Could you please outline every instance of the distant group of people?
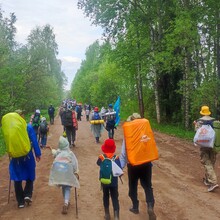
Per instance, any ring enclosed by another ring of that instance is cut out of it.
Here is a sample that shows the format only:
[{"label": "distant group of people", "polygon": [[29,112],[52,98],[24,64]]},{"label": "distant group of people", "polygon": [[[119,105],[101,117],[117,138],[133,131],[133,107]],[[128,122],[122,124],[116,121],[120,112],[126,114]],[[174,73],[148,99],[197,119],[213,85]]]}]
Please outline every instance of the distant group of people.
[{"label": "distant group of people", "polygon": [[[134,113],[128,117],[126,121],[123,125],[123,130],[124,134],[121,152],[119,156],[115,154],[116,146],[114,139],[115,119],[115,113],[111,103],[107,111],[101,113],[97,106],[90,110],[89,119],[91,123],[91,128],[97,143],[100,143],[101,132],[104,128],[104,122],[108,133],[108,137],[101,146],[102,154],[99,155],[96,163],[100,168],[100,180],[103,193],[103,203],[105,215],[105,220],[110,220],[109,200],[111,196],[114,213],[114,220],[120,219],[120,210],[118,184],[118,177],[123,176],[123,171],[117,175],[113,173],[113,165],[122,171],[127,165],[129,193],[128,194],[131,200],[132,204],[129,211],[135,214],[139,214],[138,185],[139,180],[144,190],[149,220],[156,220],[156,215],[154,211],[154,206],[155,202],[152,185],[152,161],[158,159],[158,153],[153,134],[148,120],[141,117],[138,113]],[[40,130],[40,124],[46,121],[46,117],[41,117],[39,108],[31,118],[31,122],[25,126],[24,113],[22,110],[17,110],[9,117],[3,115],[2,122],[3,135],[6,141],[6,145],[10,145],[6,135],[9,121],[14,120],[15,128],[11,127],[19,136],[22,128],[22,135],[28,137],[28,142],[23,142],[30,144],[30,151],[25,155],[18,157],[11,157],[9,166],[10,180],[14,181],[14,186],[17,203],[19,208],[23,208],[27,205],[31,205],[35,176],[35,159],[38,163],[41,158],[41,150],[38,141],[37,136],[40,131],[41,145],[46,147],[46,138]],[[59,113],[66,137],[63,133],[59,139],[57,151],[50,147],[54,160],[50,170],[49,185],[61,186],[64,202],[62,209],[62,214],[67,214],[70,203],[71,187],[80,188],[78,160],[69,147],[74,146],[76,131],[78,128],[78,122],[75,104],[67,102],[66,105],[62,105],[59,110]],[[204,166],[205,170],[204,184],[208,187],[208,191],[211,192],[218,188],[217,177],[214,170],[214,166],[216,159],[216,151],[212,148],[201,147],[200,152],[201,162]],[[196,130],[203,125],[209,125],[213,127],[213,123],[215,119],[211,117],[211,113],[208,106],[202,106],[200,113],[203,116],[194,122]],[[55,110],[49,111],[54,106],[50,105],[48,111],[50,119],[50,124],[54,124],[54,114]],[[103,170],[107,176],[107,169],[111,166],[109,182],[101,181],[103,178]],[[46,123],[46,133],[49,127]],[[22,181],[26,182],[23,187]],[[36,118],[40,121],[39,125]]]}]

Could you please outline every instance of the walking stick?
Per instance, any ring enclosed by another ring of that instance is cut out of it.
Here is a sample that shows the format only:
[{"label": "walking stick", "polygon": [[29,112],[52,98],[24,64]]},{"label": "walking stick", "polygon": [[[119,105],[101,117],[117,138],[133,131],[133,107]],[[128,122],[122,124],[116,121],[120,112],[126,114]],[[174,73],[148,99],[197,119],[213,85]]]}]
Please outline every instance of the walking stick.
[{"label": "walking stick", "polygon": [[78,218],[78,212],[77,199],[77,191],[75,186],[75,195],[76,209],[76,218]]},{"label": "walking stick", "polygon": [[[9,180],[8,193],[8,205],[10,201],[10,199],[11,187],[11,183],[10,174],[9,176]],[[9,157],[9,164],[10,162],[10,155]]]},{"label": "walking stick", "polygon": [[121,182],[123,185],[123,181],[121,176],[119,176]]},{"label": "walking stick", "polygon": [[9,181],[8,194],[8,205],[10,201],[11,185],[11,180],[9,176]]}]

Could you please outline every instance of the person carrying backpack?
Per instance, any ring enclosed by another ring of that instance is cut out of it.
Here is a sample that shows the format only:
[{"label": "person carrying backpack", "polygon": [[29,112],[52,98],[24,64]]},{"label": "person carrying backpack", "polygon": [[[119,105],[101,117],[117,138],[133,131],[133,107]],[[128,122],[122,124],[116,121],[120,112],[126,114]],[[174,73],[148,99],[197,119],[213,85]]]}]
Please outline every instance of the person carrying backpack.
[{"label": "person carrying backpack", "polygon": [[40,147],[44,149],[46,147],[47,141],[47,134],[49,130],[49,126],[48,125],[45,117],[42,117],[41,120],[41,122],[39,126],[39,129],[40,141],[41,139],[40,144],[41,142]]},{"label": "person carrying backpack", "polygon": [[[204,167],[205,171],[205,177],[203,178],[203,182],[205,186],[208,186],[208,192],[212,192],[213,191],[217,188],[219,187],[216,173],[215,172],[214,168],[216,160],[216,154],[217,154],[214,148],[206,147],[200,147],[200,159],[201,163]],[[195,121],[194,122],[196,132],[202,125],[210,125],[213,129],[213,122],[216,120],[210,116],[212,114],[211,113],[208,106],[202,106],[200,112],[200,114],[203,116]]]},{"label": "person carrying backpack", "polygon": [[55,159],[54,158],[53,164],[50,171],[49,181],[49,185],[52,186],[57,186],[61,187],[64,200],[64,204],[62,210],[62,214],[67,214],[69,206],[70,206],[70,200],[71,188],[74,187],[78,188],[80,187],[79,180],[78,182],[79,177],[78,172],[79,172],[78,165],[78,161],[74,153],[70,150],[69,145],[67,139],[61,136],[59,139],[58,150],[57,150],[50,148]]},{"label": "person carrying backpack", "polygon": [[156,220],[156,215],[154,211],[154,206],[155,202],[152,185],[152,161],[158,159],[158,151],[156,145],[155,139],[148,120],[144,118],[142,118],[138,113],[134,113],[128,117],[126,122],[124,122],[123,127],[124,136],[122,144],[122,148],[120,158],[121,165],[123,169],[127,165],[128,180],[129,188],[129,196],[132,202],[132,206],[130,207],[129,211],[135,214],[139,214],[138,186],[139,179],[145,194],[145,200],[147,205],[147,209],[149,220]]},{"label": "person carrying backpack", "polygon": [[[18,204],[18,208],[23,208],[27,205],[30,205],[32,202],[32,198],[33,190],[34,186],[36,161],[39,162],[41,158],[41,151],[33,128],[29,122],[27,125],[24,119],[24,112],[21,110],[16,110],[15,113],[10,113],[6,114],[6,115],[2,117],[2,129],[7,148],[10,144],[14,145],[10,147],[16,146],[13,148],[19,150],[18,145],[25,146],[26,141],[24,139],[25,136],[27,136],[29,147],[29,152],[25,155],[17,157],[10,156],[9,172],[10,176],[10,180],[14,181],[14,186],[16,199]],[[10,129],[9,132],[6,125],[8,121],[10,124]],[[8,114],[12,114],[9,118],[7,119]],[[25,181],[25,185],[22,184],[22,181]],[[19,153],[18,151],[14,153]],[[16,114],[15,117],[13,114]]]},{"label": "person carrying backpack", "polygon": [[[96,143],[100,143],[101,132],[102,132],[104,127],[103,128],[103,124],[98,124],[94,123],[96,124],[91,124],[91,130],[96,140]],[[101,115],[100,115],[98,107],[94,107],[94,112],[91,114],[90,121],[94,120],[96,121],[101,120]]]},{"label": "person carrying backpack", "polygon": [[[113,177],[112,170],[112,165],[111,167],[112,160],[121,168],[119,157],[115,155],[116,146],[114,140],[112,139],[106,139],[104,143],[101,148],[103,153],[103,154],[99,155],[97,162],[97,165],[100,166],[100,174],[99,178],[101,182],[101,185],[103,193],[103,203],[105,214],[104,218],[106,219],[104,220],[110,220],[109,201],[111,195],[111,197],[114,213],[114,220],[119,220],[119,209],[120,209],[119,205],[119,201],[118,196],[119,198],[118,187],[118,177],[114,176]],[[106,181],[102,181],[102,179],[107,179],[108,184],[106,184]]]},{"label": "person carrying backpack", "polygon": [[48,113],[51,126],[53,123],[54,125],[54,119],[55,109],[52,104],[51,104],[48,109]]},{"label": "person carrying backpack", "polygon": [[34,129],[36,136],[38,137],[39,132],[37,131],[39,131],[40,119],[41,118],[40,111],[38,108],[35,112],[35,113],[31,120],[31,124]]},{"label": "person carrying backpack", "polygon": [[114,129],[116,129],[115,124],[116,117],[116,113],[113,108],[113,105],[111,104],[109,104],[107,112],[103,115],[105,115],[106,125],[106,129],[108,132],[108,137],[113,139],[114,137]]},{"label": "person carrying backpack", "polygon": [[[75,143],[76,131],[78,128],[77,122],[76,121],[74,117],[75,117],[75,112],[72,108],[71,106],[68,106],[64,111],[62,115],[62,121],[64,128],[64,132],[65,130],[67,138],[69,142],[70,147],[71,146],[75,146]],[[74,113],[72,112],[74,111]]]}]

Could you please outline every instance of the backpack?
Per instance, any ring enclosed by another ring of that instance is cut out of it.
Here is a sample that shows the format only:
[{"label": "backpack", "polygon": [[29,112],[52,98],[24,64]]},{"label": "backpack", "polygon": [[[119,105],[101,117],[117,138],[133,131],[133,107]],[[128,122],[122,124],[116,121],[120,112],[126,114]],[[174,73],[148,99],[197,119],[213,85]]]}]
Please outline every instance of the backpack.
[{"label": "backpack", "polygon": [[48,113],[50,114],[48,115],[53,115],[54,113],[54,108],[53,107],[49,107]]},{"label": "backpack", "polygon": [[93,116],[93,120],[100,120],[101,118],[98,112],[94,112]]},{"label": "backpack", "polygon": [[31,148],[31,145],[27,131],[27,126],[26,122],[19,114],[15,113],[8,113],[2,117],[2,131],[6,146],[6,150],[9,156],[13,158],[16,158],[21,157],[26,155],[30,152]]},{"label": "backpack", "polygon": [[47,122],[45,121],[43,122],[41,122],[40,125],[40,133],[45,133],[43,134],[47,133]]},{"label": "backpack", "polygon": [[104,160],[101,162],[100,167],[100,182],[105,185],[107,185],[111,184],[112,176],[112,160],[114,160],[116,156],[115,154],[112,159],[108,158],[105,154],[103,154]]},{"label": "backpack", "polygon": [[72,126],[73,125],[72,112],[71,110],[66,110],[68,111],[64,111],[63,116],[63,125],[66,126]]},{"label": "backpack", "polygon": [[215,132],[211,126],[212,125],[205,124],[207,125],[202,125],[197,131],[194,137],[194,141],[193,139],[195,146],[205,147],[212,148],[213,148],[215,139]]},{"label": "backpack", "polygon": [[34,127],[38,127],[40,123],[40,115],[39,114],[35,114],[33,119],[32,120],[32,126]]},{"label": "backpack", "polygon": [[214,121],[213,124],[214,129],[215,133],[215,138],[214,147],[215,151],[219,152],[220,150],[220,121]]}]

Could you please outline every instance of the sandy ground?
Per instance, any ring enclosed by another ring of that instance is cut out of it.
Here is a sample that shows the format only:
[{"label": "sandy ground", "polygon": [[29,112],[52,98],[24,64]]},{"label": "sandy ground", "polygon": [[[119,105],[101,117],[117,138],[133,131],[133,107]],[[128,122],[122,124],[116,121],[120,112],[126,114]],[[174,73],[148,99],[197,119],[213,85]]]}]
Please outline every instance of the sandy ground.
[{"label": "sandy ground", "polygon": [[[207,187],[203,185],[202,181],[203,175],[203,168],[200,163],[199,158],[199,150],[193,146],[192,142],[189,142],[170,136],[161,133],[155,132],[155,136],[159,151],[160,156],[159,160],[153,162],[153,176],[152,180],[153,184],[155,199],[155,211],[157,215],[157,220],[220,220],[220,188],[213,192],[207,192]],[[42,150],[42,157],[36,168],[37,176],[34,187],[33,200],[32,205],[18,210],[12,183],[9,205],[8,202],[8,187],[9,183],[8,168],[9,161],[7,156],[0,158],[0,219],[15,220],[49,220],[76,219],[76,213],[75,190],[72,190],[70,208],[67,215],[61,215],[63,200],[60,188],[48,186],[48,181],[49,173],[53,158],[49,149]],[[104,212],[102,202],[102,194],[98,177],[99,170],[96,161],[100,151],[101,144],[107,137],[107,131],[103,132],[100,144],[96,144],[90,130],[90,124],[86,121],[85,115],[79,123],[79,129],[77,133],[76,147],[72,148],[79,162],[81,188],[77,190],[78,219],[85,220],[99,220],[104,219]],[[131,204],[128,194],[128,188],[127,173],[125,168],[125,174],[123,177],[123,184],[119,183],[120,220],[139,220],[148,219],[144,197],[143,189],[139,186],[140,214],[136,215],[128,211]],[[62,133],[62,127],[58,116],[55,120],[55,124],[50,127],[50,131],[47,144],[57,149],[58,138]],[[120,125],[116,131],[115,138],[118,154],[120,153],[122,140],[122,130]],[[220,162],[218,157],[216,165],[216,171],[219,179]],[[113,216],[111,207],[111,215]]]}]

